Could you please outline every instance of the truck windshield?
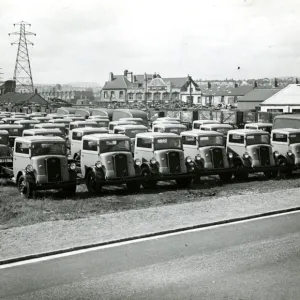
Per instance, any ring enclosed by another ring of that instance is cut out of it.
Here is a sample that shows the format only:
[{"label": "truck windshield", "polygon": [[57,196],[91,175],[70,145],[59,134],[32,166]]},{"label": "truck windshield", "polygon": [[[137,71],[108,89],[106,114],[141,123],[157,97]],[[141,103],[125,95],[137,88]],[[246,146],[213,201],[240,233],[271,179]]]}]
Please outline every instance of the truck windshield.
[{"label": "truck windshield", "polygon": [[63,143],[50,143],[44,142],[46,143],[36,143],[32,145],[31,150],[31,155],[33,156],[52,155],[66,155],[66,145]]},{"label": "truck windshield", "polygon": [[253,135],[250,135],[246,136],[246,145],[250,145],[263,144],[270,144],[270,139],[269,135],[265,134],[259,135],[261,134],[257,134]]},{"label": "truck windshield", "polygon": [[293,144],[300,143],[300,133],[296,133],[298,134],[292,134],[289,136],[290,144]]},{"label": "truck windshield", "polygon": [[172,149],[176,149],[181,150],[182,148],[182,143],[181,138],[159,138],[154,141],[154,150],[159,150]]},{"label": "truck windshield", "polygon": [[5,129],[9,132],[9,136],[22,136],[22,130],[17,128],[9,128]]},{"label": "truck windshield", "polygon": [[0,135],[0,144],[3,145],[8,145],[8,136],[6,135]]},{"label": "truck windshield", "polygon": [[199,147],[216,146],[222,146],[224,145],[224,141],[222,136],[201,136],[199,139]]},{"label": "truck windshield", "polygon": [[105,141],[100,141],[100,153],[114,152],[119,151],[131,152],[131,146],[130,141],[126,140],[103,140]]}]

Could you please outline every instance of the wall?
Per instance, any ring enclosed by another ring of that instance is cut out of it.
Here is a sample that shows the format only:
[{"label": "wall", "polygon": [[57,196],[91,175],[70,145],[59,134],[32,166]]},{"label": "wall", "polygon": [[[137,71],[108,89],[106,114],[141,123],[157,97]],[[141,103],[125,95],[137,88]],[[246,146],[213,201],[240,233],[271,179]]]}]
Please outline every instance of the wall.
[{"label": "wall", "polygon": [[238,110],[252,110],[257,108],[255,107],[260,107],[260,103],[262,103],[262,101],[248,101],[246,102],[239,102],[237,103],[238,107],[237,105]]},{"label": "wall", "polygon": [[275,110],[274,111],[279,109],[283,109],[284,114],[285,113],[292,112],[293,107],[295,110],[296,109],[300,109],[300,106],[292,106],[292,107],[288,106],[261,106],[261,111],[263,112],[267,112],[271,110]]},{"label": "wall", "polygon": [[[101,101],[108,101],[108,102],[112,101],[125,102],[127,96],[126,91],[125,89],[119,89],[117,90],[102,90],[101,93]],[[120,97],[120,92],[123,92],[123,97]],[[105,98],[105,93],[107,93],[108,98]],[[112,93],[114,93],[114,97],[111,97]]]}]

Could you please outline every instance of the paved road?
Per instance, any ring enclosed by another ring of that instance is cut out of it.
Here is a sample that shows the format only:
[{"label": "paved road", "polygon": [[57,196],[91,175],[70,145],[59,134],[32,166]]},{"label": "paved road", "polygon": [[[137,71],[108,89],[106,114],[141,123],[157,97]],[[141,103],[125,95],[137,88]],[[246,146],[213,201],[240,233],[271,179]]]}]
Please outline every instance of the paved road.
[{"label": "paved road", "polygon": [[176,235],[113,247],[60,258],[17,266],[0,270],[0,299],[71,299],[75,300],[92,299],[181,299],[240,299],[265,299],[279,300],[286,299],[300,299],[300,213],[294,213],[268,218],[260,219]]}]

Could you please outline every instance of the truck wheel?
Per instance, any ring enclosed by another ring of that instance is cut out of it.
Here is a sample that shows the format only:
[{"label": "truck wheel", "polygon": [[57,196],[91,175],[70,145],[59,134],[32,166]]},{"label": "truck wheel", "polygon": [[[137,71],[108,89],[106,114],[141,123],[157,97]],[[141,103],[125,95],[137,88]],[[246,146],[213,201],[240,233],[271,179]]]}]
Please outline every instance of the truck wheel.
[{"label": "truck wheel", "polygon": [[287,165],[289,164],[287,164],[285,159],[280,159],[279,164],[280,168],[278,172],[278,173],[281,178],[285,178],[291,176],[293,172],[292,168]]},{"label": "truck wheel", "polygon": [[95,173],[92,171],[91,171],[87,174],[86,181],[86,185],[89,192],[94,194],[95,193],[100,193],[102,188],[98,183],[97,185]]},{"label": "truck wheel", "polygon": [[77,186],[75,185],[74,185],[67,187],[63,188],[63,192],[67,195],[70,196],[74,196],[76,194],[76,190]]},{"label": "truck wheel", "polygon": [[33,185],[26,181],[25,177],[23,175],[19,177],[18,184],[17,183],[18,189],[19,191],[22,196],[28,199],[33,197]]},{"label": "truck wheel", "polygon": [[232,178],[232,173],[222,173],[218,175],[220,180],[226,182],[230,182]]},{"label": "truck wheel", "polygon": [[188,188],[190,185],[192,181],[193,180],[189,178],[186,178],[182,179],[177,179],[176,181],[177,185],[181,188]]},{"label": "truck wheel", "polygon": [[157,186],[157,181],[155,180],[147,179],[150,175],[150,170],[147,168],[143,168],[142,171],[142,175],[144,178],[143,182],[142,183],[143,188],[148,189],[155,189]]},{"label": "truck wheel", "polygon": [[126,185],[129,191],[135,193],[139,192],[140,190],[140,184],[141,186],[140,182],[130,182],[126,183]]},{"label": "truck wheel", "polygon": [[278,173],[278,171],[265,171],[264,174],[268,179],[273,179],[277,177]]}]

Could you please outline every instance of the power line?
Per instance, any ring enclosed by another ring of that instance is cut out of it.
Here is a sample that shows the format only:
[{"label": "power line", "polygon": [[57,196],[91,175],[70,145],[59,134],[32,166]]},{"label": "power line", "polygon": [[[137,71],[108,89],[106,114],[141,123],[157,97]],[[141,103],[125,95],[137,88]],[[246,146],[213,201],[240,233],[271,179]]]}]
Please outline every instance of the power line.
[{"label": "power line", "polygon": [[36,36],[36,34],[28,31],[26,31],[26,26],[30,26],[32,25],[26,22],[22,21],[20,23],[12,24],[15,26],[19,26],[20,30],[15,32],[9,33],[9,35],[18,35],[19,37],[17,41],[10,44],[13,45],[18,45],[17,55],[16,60],[13,79],[16,83],[16,91],[34,92],[34,89],[32,75],[28,50],[28,45],[33,45],[33,43],[27,39],[27,35],[32,35]]}]

